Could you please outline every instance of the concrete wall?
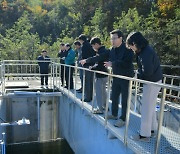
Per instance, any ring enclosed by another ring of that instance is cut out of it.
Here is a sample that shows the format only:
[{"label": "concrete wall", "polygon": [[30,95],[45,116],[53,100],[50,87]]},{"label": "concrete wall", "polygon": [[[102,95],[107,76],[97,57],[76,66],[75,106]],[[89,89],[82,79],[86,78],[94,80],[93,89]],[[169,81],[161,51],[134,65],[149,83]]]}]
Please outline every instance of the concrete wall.
[{"label": "concrete wall", "polygon": [[81,108],[78,104],[74,103],[69,99],[65,96],[63,95],[60,99],[59,112],[60,126],[59,128],[61,132],[61,135],[67,140],[69,144],[76,154],[119,154],[132,153],[132,151],[126,148],[122,142],[117,139],[109,139],[107,134],[108,134],[107,130],[105,129],[103,125],[98,122],[95,118],[91,117],[89,113],[85,110],[81,109]]}]

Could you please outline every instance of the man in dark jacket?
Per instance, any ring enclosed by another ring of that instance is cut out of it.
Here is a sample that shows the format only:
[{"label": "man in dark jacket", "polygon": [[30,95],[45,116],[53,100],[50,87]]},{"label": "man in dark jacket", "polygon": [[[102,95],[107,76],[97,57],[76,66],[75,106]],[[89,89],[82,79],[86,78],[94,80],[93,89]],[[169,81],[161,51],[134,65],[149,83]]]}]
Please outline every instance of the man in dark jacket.
[{"label": "man in dark jacket", "polygon": [[[87,102],[93,101],[92,100],[93,84],[93,73],[88,71],[85,71],[85,97],[84,101]],[[79,40],[82,46],[82,59],[86,59],[95,55],[95,53],[90,44],[87,40],[87,37],[83,34],[82,33],[79,37]],[[90,63],[87,64],[86,64],[82,67],[87,68],[89,68],[89,66],[93,65]]]},{"label": "man in dark jacket", "polygon": [[[132,77],[134,76],[133,59],[133,53],[131,50],[127,49],[123,41],[123,35],[121,31],[119,30],[115,30],[110,33],[111,37],[112,48],[109,55],[109,62],[105,62],[105,66],[108,67],[112,67],[113,74],[118,75],[126,76],[128,77]],[[114,119],[114,120],[118,119],[116,123],[114,125],[117,127],[121,127],[125,125],[126,115],[127,104],[128,94],[129,93],[128,89],[129,85],[129,81],[127,80],[117,78],[113,78],[112,89],[112,96],[111,94],[112,102],[112,115],[108,115],[107,119]],[[122,108],[121,115],[119,119],[117,118],[118,114],[118,111],[119,97],[121,93],[121,102]]]},{"label": "man in dark jacket", "polygon": [[[74,66],[75,64],[75,52],[71,47],[69,43],[68,42],[65,46],[65,48],[68,53],[65,59],[65,64],[70,66]],[[75,68],[71,67],[66,66],[65,78],[66,80],[66,87],[64,88],[67,88],[74,89],[73,76],[74,69]]]},{"label": "man in dark jacket", "polygon": [[[109,50],[105,49],[105,47],[101,45],[101,40],[97,37],[93,37],[90,42],[93,48],[96,53],[96,56],[85,59],[80,61],[82,65],[86,64],[87,63],[96,63],[95,65],[91,67],[91,69],[100,71],[104,72],[108,72],[107,68],[104,66],[104,62],[108,60],[108,55],[107,57],[102,59],[97,62],[97,59],[103,54],[108,54],[109,52]],[[97,104],[98,108],[94,110],[94,113],[98,114],[102,114],[103,112],[104,107],[105,109],[107,95],[106,91],[107,75],[99,74],[101,73],[96,73],[96,78],[95,82],[96,88],[96,96]]]},{"label": "man in dark jacket", "polygon": [[[60,49],[57,56],[60,58],[60,64],[65,64],[65,61],[64,60],[68,53],[65,49],[65,44],[63,43],[60,44]],[[60,71],[61,75],[61,82],[63,87],[64,85],[64,74],[65,76],[64,72],[65,72],[64,68],[66,67],[62,66],[61,67],[61,73]]]},{"label": "man in dark jacket", "polygon": [[48,86],[48,70],[50,58],[47,56],[47,51],[46,50],[42,50],[41,56],[39,56],[37,60],[38,60],[38,64],[40,68],[40,72],[41,76],[40,75],[41,79],[41,87],[45,86],[44,85],[44,78],[45,80],[45,84],[47,88]]}]

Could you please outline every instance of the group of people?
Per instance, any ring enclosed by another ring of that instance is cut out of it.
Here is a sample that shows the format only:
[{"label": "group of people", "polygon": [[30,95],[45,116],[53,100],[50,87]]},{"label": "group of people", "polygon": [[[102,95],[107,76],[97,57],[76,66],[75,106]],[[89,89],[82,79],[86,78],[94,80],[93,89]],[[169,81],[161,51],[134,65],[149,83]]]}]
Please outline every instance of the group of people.
[{"label": "group of people", "polygon": [[[139,32],[133,32],[128,35],[125,42],[124,40],[123,33],[119,30],[113,30],[110,34],[112,48],[108,49],[103,46],[100,37],[92,37],[89,43],[87,39],[86,35],[82,34],[77,38],[79,39],[73,43],[78,53],[78,60],[77,58],[78,67],[83,67],[92,70],[96,70],[104,72],[108,72],[108,67],[112,67],[112,73],[115,75],[119,75],[129,77],[134,77],[134,71],[133,60],[135,56],[138,68],[137,78],[153,82],[161,83],[162,77],[162,73],[158,56],[154,50],[149,44],[146,38]],[[148,141],[152,134],[153,135],[157,128],[157,123],[155,110],[157,97],[161,88],[150,84],[143,84],[142,106],[141,115],[141,120],[140,133],[132,137],[133,140]],[[125,125],[126,119],[127,101],[129,93],[129,81],[124,79],[113,77],[111,98],[112,102],[111,110],[111,114],[107,116],[107,119],[117,120],[113,125],[117,127],[122,127]],[[107,93],[106,91],[107,75],[98,73],[96,73],[95,87],[96,91],[97,109],[94,110],[94,113],[99,114],[103,114],[106,104]],[[84,99],[85,102],[91,102],[93,94],[93,72],[89,71],[84,71],[80,69],[81,88],[76,91],[82,93],[82,87],[85,86]],[[74,66],[75,62],[75,52],[69,44],[60,43],[60,50],[57,57],[60,57],[60,63]],[[74,88],[73,83],[73,75],[74,67],[67,67],[61,66],[61,82],[64,87],[64,71],[65,75],[66,87],[72,89]],[[121,114],[118,118],[119,101],[120,93],[121,95],[121,103],[122,107]],[[85,81],[83,86],[83,71],[85,74]],[[41,77],[41,85],[43,85],[42,81],[43,79]],[[47,72],[42,71],[45,75]],[[44,84],[47,84],[46,79]],[[40,57],[37,59],[40,60]]]}]

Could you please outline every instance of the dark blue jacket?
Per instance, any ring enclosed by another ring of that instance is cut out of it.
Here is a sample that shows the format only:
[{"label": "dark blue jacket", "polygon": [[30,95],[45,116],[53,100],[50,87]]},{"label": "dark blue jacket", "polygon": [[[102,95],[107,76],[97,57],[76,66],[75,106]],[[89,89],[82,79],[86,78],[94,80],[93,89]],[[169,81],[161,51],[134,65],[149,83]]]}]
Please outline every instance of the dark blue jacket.
[{"label": "dark blue jacket", "polygon": [[43,56],[39,56],[37,60],[40,61],[49,61],[47,62],[38,62],[38,63],[40,67],[40,73],[43,74],[47,74],[48,72],[48,67],[50,62],[50,58],[47,56],[44,58]]},{"label": "dark blue jacket", "polygon": [[[82,59],[86,59],[90,57],[92,57],[96,54],[95,53],[91,45],[88,41],[84,41],[82,47]],[[83,66],[87,68],[88,67],[94,64],[91,63],[87,63],[83,65]]]},{"label": "dark blue jacket", "polygon": [[124,43],[122,43],[120,47],[114,48],[111,49],[109,57],[111,62],[112,62],[112,68],[113,74],[125,76],[132,77],[134,76],[134,72],[133,59],[134,54],[133,53],[131,50],[127,49]]},{"label": "dark blue jacket", "polygon": [[[109,54],[109,50],[105,49],[105,47],[103,46],[99,48],[97,53],[96,56],[89,58],[86,60],[86,63],[97,63],[97,65],[94,69],[93,67],[93,70],[103,71],[104,72],[108,72],[107,68],[104,66],[104,62],[107,61],[108,61],[108,56],[103,57],[105,58],[100,59],[99,57],[101,57],[103,55]],[[108,76],[102,74],[96,73],[96,77],[99,78],[103,78]]]},{"label": "dark blue jacket", "polygon": [[136,58],[138,66],[138,78],[144,80],[155,82],[156,82],[162,79],[162,71],[160,66],[160,62],[158,57],[156,53],[150,46],[147,46],[138,53]]},{"label": "dark blue jacket", "polygon": [[57,56],[60,58],[60,62],[61,64],[65,64],[65,63],[64,59],[61,58],[66,57],[67,57],[68,51],[64,50],[66,51],[60,51]]}]

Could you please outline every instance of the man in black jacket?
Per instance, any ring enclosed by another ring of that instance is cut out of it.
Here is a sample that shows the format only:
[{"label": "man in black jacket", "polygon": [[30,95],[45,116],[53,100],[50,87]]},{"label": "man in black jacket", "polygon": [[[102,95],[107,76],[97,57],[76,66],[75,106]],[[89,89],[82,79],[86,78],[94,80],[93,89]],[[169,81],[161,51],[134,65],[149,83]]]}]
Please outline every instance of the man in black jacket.
[{"label": "man in black jacket", "polygon": [[45,79],[45,84],[47,88],[48,86],[48,70],[50,58],[47,56],[47,51],[46,50],[42,50],[41,56],[39,56],[37,60],[38,60],[38,64],[40,68],[40,72],[41,76],[40,75],[41,79],[41,87],[45,86],[44,85],[44,77]]},{"label": "man in black jacket", "polygon": [[[96,63],[95,65],[91,67],[91,69],[104,72],[108,72],[107,68],[104,66],[104,62],[108,60],[108,56],[107,56],[101,60],[98,61],[99,57],[101,57],[101,55],[104,55],[109,54],[109,50],[105,49],[105,47],[101,45],[101,40],[97,37],[93,37],[90,42],[93,48],[96,53],[96,56],[88,58],[89,59],[84,59],[80,61],[82,65],[86,64],[87,63]],[[94,113],[97,114],[102,114],[106,104],[106,100],[107,96],[106,91],[107,75],[102,74],[98,73],[96,73],[96,78],[95,82],[96,88],[96,96],[97,104],[98,108],[94,110]]]},{"label": "man in black jacket", "polygon": [[[112,48],[109,55],[109,62],[105,62],[105,66],[108,67],[112,67],[113,74],[118,75],[126,76],[128,77],[132,77],[134,76],[133,59],[133,53],[131,50],[127,49],[123,41],[123,35],[121,31],[119,30],[115,30],[110,33],[111,37]],[[127,104],[128,94],[129,93],[128,88],[129,86],[129,82],[130,81],[122,79],[113,77],[112,90],[112,96],[111,94],[112,102],[112,115],[108,115],[107,119],[112,119],[116,120],[117,118],[117,122],[113,125],[117,127],[121,127],[125,125],[126,115]],[[118,110],[119,99],[120,93],[121,95],[121,101],[122,109],[120,118],[118,120]]]},{"label": "man in black jacket", "polygon": [[[88,71],[85,71],[85,97],[84,101],[87,102],[93,101],[92,100],[93,84],[93,73]],[[87,40],[87,37],[83,34],[82,33],[79,37],[79,40],[82,46],[82,59],[86,59],[95,55],[95,53],[90,44]],[[89,68],[89,66],[93,65],[90,63],[87,64],[86,64],[82,67],[87,68]]]},{"label": "man in black jacket", "polygon": [[[64,60],[68,53],[65,49],[65,44],[63,43],[60,44],[60,49],[57,56],[58,57],[60,58],[60,64],[65,64],[65,61]],[[61,83],[63,87],[64,85],[64,75],[65,69],[64,71],[65,67],[61,65],[61,73],[60,71],[61,75]]]}]

